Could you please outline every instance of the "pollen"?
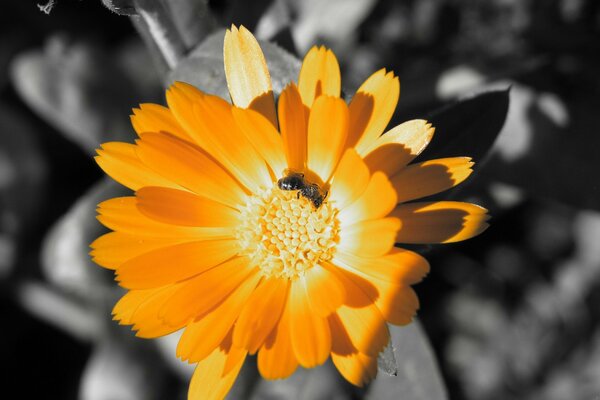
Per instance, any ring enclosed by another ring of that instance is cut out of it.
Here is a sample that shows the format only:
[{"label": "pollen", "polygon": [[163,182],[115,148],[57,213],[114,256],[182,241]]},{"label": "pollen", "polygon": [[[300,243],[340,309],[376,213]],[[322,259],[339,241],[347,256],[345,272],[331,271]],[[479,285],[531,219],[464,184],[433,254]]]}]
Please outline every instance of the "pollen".
[{"label": "pollen", "polygon": [[242,222],[237,230],[237,235],[243,255],[250,257],[252,265],[258,266],[265,277],[274,277],[295,280],[319,262],[328,261],[333,257],[339,238],[339,223],[337,219],[337,210],[326,201],[317,209],[310,200],[298,195],[297,191],[282,190],[275,187],[250,197],[242,211]]}]

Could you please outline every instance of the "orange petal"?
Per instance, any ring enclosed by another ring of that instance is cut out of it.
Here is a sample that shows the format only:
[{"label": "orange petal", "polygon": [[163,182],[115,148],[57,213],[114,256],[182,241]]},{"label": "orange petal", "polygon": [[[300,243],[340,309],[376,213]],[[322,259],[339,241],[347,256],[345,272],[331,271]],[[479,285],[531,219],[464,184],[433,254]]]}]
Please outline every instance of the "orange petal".
[{"label": "orange petal", "polygon": [[121,324],[134,325],[132,329],[137,331],[136,336],[147,338],[154,338],[170,334],[182,328],[184,325],[167,325],[159,316],[159,312],[164,303],[174,292],[177,289],[175,285],[170,285],[162,288],[146,290],[136,290],[130,291],[125,295],[121,299],[115,306],[113,310],[114,319],[119,320]]},{"label": "orange petal", "polygon": [[245,203],[246,199],[245,192],[239,184],[222,166],[218,164],[207,154],[196,146],[176,139],[166,134],[145,134],[142,139],[138,141],[137,154],[142,162],[166,178],[193,192],[216,201],[235,207]]},{"label": "orange petal", "polygon": [[233,257],[239,250],[237,240],[207,240],[178,244],[163,248],[143,254],[126,262],[117,269],[117,279],[121,286],[132,289],[140,289],[156,287],[180,281],[201,273]]},{"label": "orange petal", "polygon": [[370,177],[369,170],[365,163],[352,147],[346,150],[340,161],[339,165],[334,173],[329,192],[328,201],[334,202],[336,208],[341,210],[354,201],[363,193],[369,183]]},{"label": "orange petal", "polygon": [[141,162],[136,153],[136,146],[131,144],[117,142],[103,143],[97,151],[98,155],[95,160],[105,173],[121,184],[133,190],[137,190],[144,186],[163,186],[167,187],[180,188],[177,184],[165,178],[148,167]]},{"label": "orange petal", "polygon": [[464,181],[472,172],[471,168],[474,164],[469,157],[454,157],[448,158],[431,160],[411,165],[410,165],[400,171],[390,180],[398,195],[397,203],[401,203],[435,194],[444,191],[453,187]]},{"label": "orange petal", "polygon": [[386,69],[381,69],[370,76],[361,86],[357,91],[349,105],[350,121],[350,128],[348,146],[355,146],[359,152],[369,148],[373,143],[384,131],[391,119],[393,115],[398,102],[400,91],[400,86],[398,78],[394,76],[393,72],[386,73]]},{"label": "orange petal", "polygon": [[359,198],[347,207],[342,209],[338,214],[338,218],[341,223],[342,229],[346,226],[352,225],[360,221],[377,219],[385,216],[394,208],[397,203],[396,198],[396,193],[386,175],[380,172],[375,172],[371,177],[369,184]]},{"label": "orange petal", "polygon": [[290,313],[290,330],[291,342],[294,353],[300,365],[306,368],[311,368],[324,363],[326,361],[331,350],[331,336],[329,327],[326,319],[314,313],[311,308],[304,285],[297,281],[292,284],[289,301]]},{"label": "orange petal", "polygon": [[341,76],[338,62],[333,52],[323,46],[319,47],[313,46],[306,55],[303,61],[298,80],[298,85],[302,98],[303,103],[310,108],[319,96],[324,95],[336,97],[340,97],[341,87]]},{"label": "orange petal", "polygon": [[[389,340],[389,333],[383,316],[365,290],[370,293],[376,293],[375,288],[366,281],[358,277],[354,276],[350,278],[351,274],[342,270],[337,270],[339,278],[343,282],[346,292],[347,304],[339,308],[336,312],[336,314],[353,346],[361,352],[373,356],[377,356],[387,344]],[[365,283],[359,287],[357,282]]]},{"label": "orange petal", "polygon": [[323,182],[327,182],[337,165],[342,153],[347,134],[348,126],[348,112],[346,104],[342,99],[329,96],[321,96],[315,101],[311,110],[308,125],[308,145],[307,164],[308,168],[320,176]]},{"label": "orange petal", "polygon": [[360,352],[356,352],[348,355],[339,355],[335,353],[331,353],[332,361],[340,373],[347,381],[356,386],[361,387],[368,383],[376,377],[377,373],[377,357],[373,356],[373,357]]},{"label": "orange petal", "polygon": [[236,210],[218,202],[201,197],[189,192],[175,189],[156,187],[145,187],[140,189],[136,192],[137,206],[141,213],[151,218],[168,224],[188,226],[222,227],[227,226],[235,226],[240,223],[240,213]]},{"label": "orange petal", "polygon": [[272,126],[277,126],[271,81],[265,58],[259,44],[251,32],[241,25],[239,29],[232,25],[230,30],[226,30],[224,42],[224,60],[225,72],[229,91],[234,104],[242,108],[251,108],[261,113],[271,122]]},{"label": "orange petal", "polygon": [[257,270],[254,274],[249,277],[220,304],[206,315],[190,323],[186,328],[178,343],[177,350],[177,356],[190,362],[197,362],[202,360],[208,356],[225,338],[231,329],[233,324],[238,317],[242,309],[254,291],[258,282],[261,277]]},{"label": "orange petal", "polygon": [[303,103],[297,88],[292,82],[281,92],[278,102],[278,112],[281,135],[285,151],[288,167],[294,170],[300,171],[304,170],[307,156],[307,133],[308,117],[309,111]]},{"label": "orange petal", "polygon": [[364,257],[378,257],[388,253],[393,246],[396,236],[401,226],[400,220],[396,218],[386,218],[382,219],[363,221],[340,230],[340,235],[339,250]]},{"label": "orange petal", "polygon": [[207,95],[195,87],[187,83],[176,81],[166,90],[166,98],[169,109],[179,124],[192,139],[194,143],[198,145],[212,155],[213,151],[208,140],[207,132],[202,132],[198,121],[194,113],[194,106]]},{"label": "orange petal", "polygon": [[[415,314],[419,307],[419,302],[417,297],[412,288],[406,286],[402,286],[392,283],[388,280],[381,280],[373,278],[364,279],[360,276],[343,270],[343,274],[357,286],[368,298],[376,307],[381,316],[387,321],[396,325],[405,325],[411,322]],[[360,349],[365,352],[367,350]]]},{"label": "orange petal", "polygon": [[187,141],[192,141],[191,138],[179,124],[169,109],[160,105],[149,103],[141,104],[139,109],[134,108],[131,117],[132,124],[136,132],[140,135],[150,132],[166,132]]},{"label": "orange petal", "polygon": [[169,325],[177,325],[188,322],[192,319],[205,314],[222,301],[253,273],[257,270],[250,268],[246,257],[236,257],[184,282],[179,285],[178,289],[163,306],[160,315]]},{"label": "orange petal", "polygon": [[304,284],[308,299],[313,312],[321,316],[326,317],[342,305],[345,299],[345,292],[344,287],[335,274],[328,270],[335,267],[328,265],[325,267],[316,265],[307,271],[303,277],[299,278],[301,283]]},{"label": "orange petal", "polygon": [[205,94],[192,86],[177,81],[167,92],[167,102],[179,122],[194,139],[197,144],[220,163],[230,172],[245,186],[253,191],[259,189],[261,185],[267,186],[271,181],[266,164],[240,130],[234,120],[231,110],[231,105],[217,96]]},{"label": "orange petal", "polygon": [[142,254],[167,246],[192,240],[191,238],[157,238],[136,236],[120,232],[111,232],[97,238],[90,246],[93,250],[90,253],[94,261],[101,266],[110,269],[116,269],[125,262]]},{"label": "orange petal", "polygon": [[[246,351],[232,351],[226,352],[220,348],[216,348],[212,353],[198,364],[191,379],[188,394],[188,400],[201,400],[224,399],[235,381],[244,362],[246,357]],[[227,364],[231,364],[226,373],[225,372]]]},{"label": "orange petal", "polygon": [[231,105],[217,96],[207,95],[194,105],[194,112],[203,132],[210,132],[209,138],[216,153],[221,155],[218,159],[248,188],[255,192],[262,188],[271,185],[272,181],[265,161],[255,149],[247,138],[240,130],[233,117]]},{"label": "orange petal", "polygon": [[428,122],[424,120],[411,120],[395,127],[376,139],[369,148],[356,148],[360,155],[363,156],[371,172],[380,171],[384,172],[387,176],[392,176],[400,170],[425,149],[433,136],[434,130]]},{"label": "orange petal", "polygon": [[286,306],[278,324],[268,337],[265,344],[261,348],[258,354],[258,369],[263,378],[268,379],[283,379],[289,377],[296,370],[298,363],[291,344],[290,327],[290,308]]},{"label": "orange petal", "polygon": [[373,258],[366,258],[340,251],[337,252],[332,261],[332,263],[353,273],[360,275],[368,280],[377,279],[390,282],[396,285],[405,286],[417,283],[428,273],[430,268],[427,260],[417,253],[407,250],[398,248],[394,248],[391,252],[381,257]]},{"label": "orange petal", "polygon": [[263,116],[258,112],[248,109],[244,109],[233,107],[233,115],[238,125],[247,138],[252,144],[256,150],[266,161],[275,175],[280,177],[287,166],[282,138],[276,128]]},{"label": "orange petal", "polygon": [[438,202],[424,202],[398,205],[391,215],[402,220],[402,227],[397,234],[396,241],[402,243],[449,243],[468,239],[481,233],[488,227],[487,221],[489,217],[485,208],[470,203],[446,201]]},{"label": "orange petal", "polygon": [[121,197],[111,199],[103,202],[98,205],[98,215],[97,219],[105,226],[113,230],[125,233],[142,238],[168,238],[171,242],[176,239],[182,242],[193,240],[211,239],[232,238],[236,234],[232,228],[190,227],[172,225],[154,220],[146,216],[139,211],[137,207],[137,199],[134,197]]},{"label": "orange petal", "polygon": [[289,288],[289,281],[277,278],[270,278],[262,281],[243,308],[234,328],[233,342],[236,346],[246,348],[250,354],[254,354],[264,342],[278,322],[287,300]]}]

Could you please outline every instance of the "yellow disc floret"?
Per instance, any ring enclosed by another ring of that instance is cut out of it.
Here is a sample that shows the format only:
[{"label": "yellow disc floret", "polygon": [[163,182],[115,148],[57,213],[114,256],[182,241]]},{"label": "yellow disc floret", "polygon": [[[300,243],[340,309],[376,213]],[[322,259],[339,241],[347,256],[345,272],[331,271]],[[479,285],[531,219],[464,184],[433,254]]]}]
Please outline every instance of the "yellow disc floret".
[{"label": "yellow disc floret", "polygon": [[305,271],[320,262],[330,260],[333,256],[338,240],[339,226],[336,209],[326,202],[317,209],[310,200],[298,195],[298,191],[282,190],[275,187],[250,197],[242,211],[242,222],[237,231],[237,235],[243,255],[249,256],[252,264],[258,266],[264,276],[295,279],[303,275]]}]

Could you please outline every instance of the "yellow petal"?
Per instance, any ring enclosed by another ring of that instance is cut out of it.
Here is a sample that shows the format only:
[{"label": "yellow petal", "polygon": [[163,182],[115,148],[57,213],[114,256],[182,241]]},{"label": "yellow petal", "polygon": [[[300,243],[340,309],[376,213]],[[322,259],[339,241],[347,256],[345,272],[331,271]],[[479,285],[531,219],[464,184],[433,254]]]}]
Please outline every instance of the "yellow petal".
[{"label": "yellow petal", "polygon": [[237,181],[220,165],[215,162],[213,158],[196,146],[176,139],[166,134],[145,134],[142,139],[138,141],[137,154],[142,162],[162,176],[197,194],[228,205],[234,207],[245,203],[246,196],[244,191]]},{"label": "yellow petal", "polygon": [[278,112],[281,135],[285,151],[288,167],[294,170],[300,171],[304,170],[307,156],[307,130],[309,109],[303,104],[297,87],[291,82],[282,92],[278,101]]},{"label": "yellow petal", "polygon": [[300,282],[304,284],[308,299],[313,312],[321,316],[326,317],[342,305],[345,299],[345,292],[344,287],[335,274],[328,270],[334,266],[328,265],[325,267],[320,265],[316,265],[308,270],[303,277],[299,278]]},{"label": "yellow petal", "polygon": [[117,279],[121,286],[132,289],[141,289],[161,286],[188,278],[201,273],[213,267],[234,256],[240,250],[236,239],[230,240],[212,240],[200,241],[178,244],[149,252],[128,261],[120,266],[117,270]]},{"label": "yellow petal", "polygon": [[401,243],[449,243],[468,239],[481,233],[489,226],[486,222],[489,217],[485,208],[469,203],[446,201],[428,202],[405,204],[400,205],[390,214],[402,220],[402,227],[399,231],[396,240]]},{"label": "yellow petal", "polygon": [[369,148],[373,143],[384,131],[391,119],[393,115],[398,102],[400,91],[400,86],[398,78],[394,76],[393,72],[386,73],[386,69],[381,69],[370,76],[361,86],[357,91],[349,105],[350,121],[350,128],[348,146],[355,146],[359,152]]},{"label": "yellow petal", "polygon": [[431,160],[411,165],[399,171],[391,180],[398,196],[398,203],[409,201],[428,196],[444,191],[453,187],[464,181],[472,172],[471,168],[474,164],[469,157],[455,157],[449,158]]},{"label": "yellow petal", "polygon": [[348,128],[348,114],[347,105],[342,99],[328,96],[321,96],[315,101],[311,110],[308,125],[308,147],[307,164],[308,168],[320,176],[323,182],[327,182],[337,165],[342,153],[346,139]]},{"label": "yellow petal", "polygon": [[166,132],[186,141],[192,141],[192,139],[179,124],[169,109],[160,105],[149,103],[141,104],[139,109],[134,108],[131,120],[133,126],[136,132],[140,135],[151,132]]},{"label": "yellow petal", "polygon": [[340,210],[345,208],[349,204],[356,200],[364,191],[369,183],[370,177],[368,168],[360,156],[356,153],[355,149],[351,148],[344,153],[334,174],[330,188],[330,193],[327,200],[335,203],[335,207]]},{"label": "yellow petal", "polygon": [[339,220],[343,229],[347,226],[352,225],[360,221],[377,219],[385,216],[394,208],[397,203],[397,198],[396,193],[386,175],[380,172],[376,172],[371,177],[369,184],[359,198],[347,207],[342,209],[338,215]]},{"label": "yellow petal", "polygon": [[433,136],[434,130],[428,122],[424,120],[411,120],[397,126],[387,132],[375,140],[369,148],[356,148],[360,155],[363,156],[371,172],[380,171],[384,172],[387,176],[392,176],[400,170],[425,149]]},{"label": "yellow petal", "polygon": [[253,275],[250,276],[221,303],[206,315],[190,323],[186,328],[178,343],[177,350],[177,356],[191,363],[200,361],[207,357],[225,338],[246,303],[254,291],[258,282],[261,277],[257,270]]},{"label": "yellow petal", "polygon": [[[246,357],[246,353],[242,351],[235,351],[225,352],[220,348],[216,348],[212,353],[198,364],[191,379],[188,394],[188,400],[221,400],[226,396],[235,381],[244,362]],[[226,364],[232,364],[226,373],[224,373]]]},{"label": "yellow petal", "polygon": [[301,94],[303,103],[308,107],[312,106],[314,101],[321,95],[339,97],[341,90],[341,76],[338,62],[333,52],[323,46],[319,47],[313,46],[306,55],[303,61],[298,80],[299,90]]},{"label": "yellow petal", "polygon": [[277,326],[273,330],[260,350],[257,358],[259,371],[263,378],[268,379],[283,379],[289,377],[296,370],[298,363],[292,347],[290,333],[290,308],[286,306]]},{"label": "yellow petal", "polygon": [[252,144],[257,152],[265,159],[275,176],[281,176],[287,165],[282,139],[276,128],[263,116],[259,113],[250,109],[244,109],[233,107],[233,115],[238,125],[247,138]]},{"label": "yellow petal", "polygon": [[165,178],[148,167],[141,162],[136,153],[136,146],[131,144],[117,142],[103,143],[101,148],[97,150],[98,155],[94,158],[103,171],[116,181],[133,190],[136,190],[144,186],[160,186],[180,188],[177,184]]},{"label": "yellow petal", "polygon": [[274,101],[270,77],[265,58],[259,44],[251,32],[241,25],[239,29],[232,25],[231,30],[226,30],[224,42],[224,60],[225,72],[229,91],[234,104],[239,107],[253,109],[264,115],[275,128],[277,125]]},{"label": "yellow petal", "polygon": [[312,310],[304,286],[297,281],[292,283],[289,301],[290,313],[290,331],[292,347],[295,355],[300,365],[306,368],[311,368],[324,363],[326,361],[331,350],[331,336],[328,323],[325,318],[315,314]]},{"label": "yellow petal", "polygon": [[179,226],[168,224],[151,219],[140,212],[137,207],[137,199],[134,197],[122,197],[111,199],[103,202],[98,205],[98,215],[97,219],[105,226],[113,230],[125,233],[142,238],[168,238],[170,243],[175,239],[182,242],[193,240],[231,238],[235,236],[235,229],[229,228],[193,227]]},{"label": "yellow petal", "polygon": [[201,197],[189,192],[175,189],[156,187],[145,187],[140,189],[136,192],[137,206],[141,213],[151,218],[168,224],[188,226],[222,227],[227,226],[235,226],[240,223],[240,213],[236,210],[218,202]]},{"label": "yellow petal", "polygon": [[368,383],[376,377],[377,373],[377,357],[372,357],[360,352],[347,355],[339,355],[335,353],[331,353],[332,361],[340,373],[347,381],[356,386],[361,387]]},{"label": "yellow petal", "polygon": [[368,280],[377,279],[387,281],[396,285],[405,286],[414,284],[420,282],[424,276],[428,273],[430,268],[427,260],[417,253],[407,250],[398,248],[394,248],[390,253],[381,257],[373,258],[366,258],[340,251],[337,252],[332,261],[332,263],[353,273],[360,275]]},{"label": "yellow petal", "polygon": [[396,218],[386,218],[374,220],[364,221],[340,230],[340,235],[339,250],[364,257],[378,257],[384,255],[393,247],[396,236],[401,226],[400,220]]},{"label": "yellow petal", "polygon": [[248,350],[249,354],[254,354],[264,342],[278,322],[287,300],[289,289],[289,281],[277,278],[269,278],[264,280],[256,289],[251,297],[244,306],[234,328],[233,343],[238,347],[242,347]]},{"label": "yellow petal", "polygon": [[181,283],[176,291],[162,307],[160,314],[166,323],[176,326],[201,316],[221,302],[257,270],[249,267],[247,257],[236,257]]},{"label": "yellow petal", "polygon": [[94,261],[101,266],[110,269],[116,269],[125,262],[142,254],[167,246],[192,240],[194,240],[188,237],[176,238],[156,238],[130,235],[130,234],[119,232],[111,232],[101,236],[89,246],[93,249],[90,253]]},{"label": "yellow petal", "polygon": [[[376,289],[365,280],[355,276],[351,278],[349,273],[338,269],[338,276],[345,286],[346,294],[346,303],[335,312],[353,346],[361,352],[373,356],[377,356],[387,344],[389,340],[389,333],[383,316],[376,305],[365,291],[376,293]],[[357,281],[364,282],[365,286],[358,286]]]}]

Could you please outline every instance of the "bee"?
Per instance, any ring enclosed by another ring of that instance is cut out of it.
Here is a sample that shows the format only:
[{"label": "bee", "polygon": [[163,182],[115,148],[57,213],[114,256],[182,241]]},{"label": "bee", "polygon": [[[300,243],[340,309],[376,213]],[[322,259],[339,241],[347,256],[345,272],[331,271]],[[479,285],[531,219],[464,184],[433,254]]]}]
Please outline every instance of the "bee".
[{"label": "bee", "polygon": [[286,170],[284,177],[278,180],[278,186],[281,190],[285,190],[289,191],[298,190],[298,199],[300,195],[311,201],[315,208],[318,209],[322,204],[328,192],[323,193],[319,185],[309,182],[305,179],[304,174],[288,170]]}]

